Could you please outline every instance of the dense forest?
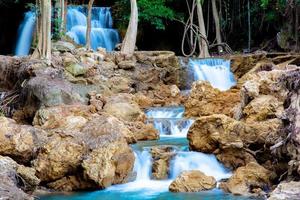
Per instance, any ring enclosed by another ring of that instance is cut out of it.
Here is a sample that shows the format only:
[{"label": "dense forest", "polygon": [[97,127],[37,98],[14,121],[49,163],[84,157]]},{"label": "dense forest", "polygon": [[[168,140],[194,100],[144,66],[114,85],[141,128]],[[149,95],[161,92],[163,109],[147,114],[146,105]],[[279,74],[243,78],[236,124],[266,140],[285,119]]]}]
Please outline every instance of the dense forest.
[{"label": "dense forest", "polygon": [[[266,0],[246,1],[235,0],[233,1],[199,1],[203,11],[203,21],[208,43],[213,52],[218,53],[216,43],[225,43],[233,50],[238,52],[259,50],[274,51],[297,51],[298,41],[298,10],[298,1],[272,0],[270,1]],[[192,32],[196,32],[199,25],[197,13],[195,6],[198,1],[183,1],[161,0],[149,1],[141,0],[137,2],[139,10],[139,28],[137,38],[138,47],[145,50],[168,49],[175,51],[179,54],[182,54],[182,40],[186,40],[183,47],[185,54],[190,54],[194,46],[188,38]],[[124,38],[130,15],[130,1],[123,0],[115,1],[97,1],[93,2],[83,1],[69,1],[63,2],[67,5],[75,4],[93,4],[96,6],[111,6],[112,8],[115,26]],[[7,13],[7,18],[1,20],[1,24],[6,25],[8,18],[14,19],[14,23],[19,24],[22,16],[20,11],[27,9],[34,9],[37,13],[39,5],[34,2],[26,1],[22,0],[18,1],[8,1],[2,0],[0,9],[7,12],[4,10],[20,12],[19,17],[13,16],[12,12]],[[52,38],[56,39],[64,34],[63,28],[59,24],[64,23],[61,17],[56,14],[52,16]],[[9,44],[4,44],[5,33],[1,33],[1,43],[12,48],[16,39],[16,35]],[[59,2],[51,1],[53,9],[56,13],[61,11],[61,6]],[[17,32],[16,26],[7,31],[13,30]],[[189,32],[185,38],[183,36],[185,32]],[[164,41],[165,38],[170,38],[169,42]]]}]

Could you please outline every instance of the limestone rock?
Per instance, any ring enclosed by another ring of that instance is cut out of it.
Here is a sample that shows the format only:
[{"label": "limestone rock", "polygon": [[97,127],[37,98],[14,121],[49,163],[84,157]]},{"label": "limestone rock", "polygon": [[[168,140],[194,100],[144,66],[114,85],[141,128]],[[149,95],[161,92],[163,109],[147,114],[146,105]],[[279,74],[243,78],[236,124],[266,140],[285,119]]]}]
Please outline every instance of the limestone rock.
[{"label": "limestone rock", "polygon": [[40,126],[42,129],[49,130],[57,129],[67,131],[79,131],[88,121],[92,116],[92,114],[89,107],[84,105],[60,105],[62,106],[58,106],[46,108],[42,108],[37,111],[35,116],[34,119],[33,124],[36,126]]},{"label": "limestone rock", "polygon": [[35,157],[36,157],[37,151],[47,140],[47,133],[40,129],[31,126],[25,125],[18,125],[14,120],[3,117],[0,117],[0,155],[4,155],[12,157],[21,163],[26,163]]},{"label": "limestone rock", "polygon": [[125,122],[125,123],[130,131],[131,131],[136,139],[136,140],[140,141],[147,140],[155,140],[159,139],[159,132],[154,127],[152,124],[146,124],[142,122]]},{"label": "limestone rock", "polygon": [[76,47],[71,43],[66,41],[58,41],[52,44],[53,46],[51,47],[55,50],[62,52],[69,52],[73,51]]},{"label": "limestone rock", "polygon": [[239,168],[235,171],[233,175],[227,182],[222,184],[222,188],[226,191],[232,193],[236,195],[258,195],[254,193],[260,192],[258,193],[262,195],[262,192],[267,190],[270,188],[271,184],[271,177],[272,173],[263,167],[256,163],[251,162],[245,166]]},{"label": "limestone rock", "polygon": [[131,149],[124,138],[116,136],[102,136],[98,138],[98,142],[93,141],[92,150],[90,154],[84,160],[82,164],[84,171],[85,176],[94,181],[99,187],[104,188],[111,186],[113,184],[119,184],[124,183],[128,180],[129,175],[133,169],[135,157]]},{"label": "limestone rock", "polygon": [[170,146],[158,146],[156,147],[152,147],[151,149],[151,153],[153,161],[152,166],[152,177],[157,180],[169,179],[167,178],[169,178],[171,161],[174,155],[174,147]]},{"label": "limestone rock", "polygon": [[200,81],[193,84],[191,93],[185,105],[186,110],[185,112],[185,116],[190,117],[195,117],[206,116],[214,114],[224,114],[231,117],[234,115],[234,107],[239,103],[240,99],[239,89],[231,89],[227,91],[222,92],[219,90],[212,87],[209,83]]},{"label": "limestone rock", "polygon": [[126,60],[122,61],[118,63],[118,67],[121,69],[123,69],[127,70],[135,68],[136,62],[132,60]]},{"label": "limestone rock", "polygon": [[218,148],[225,149],[232,148],[236,148],[241,149],[250,144],[265,145],[263,144],[273,145],[280,136],[278,132],[282,126],[282,122],[278,119],[271,119],[266,121],[260,122],[250,123],[250,124],[235,120],[224,115],[210,115],[212,116],[202,117],[197,119],[194,123],[190,129],[188,133],[188,138],[190,143],[190,147],[195,150],[203,152],[211,153]]},{"label": "limestone rock", "polygon": [[269,198],[267,199],[270,200],[287,200],[287,199],[291,200],[295,200],[299,199],[300,195],[300,182],[290,181],[292,182],[283,182],[278,185],[275,190],[271,193]]},{"label": "limestone rock", "polygon": [[17,178],[17,172],[16,172],[18,165],[15,161],[8,157],[6,157],[0,156],[0,167],[1,171],[0,176],[0,196],[2,199],[15,200],[33,200],[34,198],[27,194],[23,191],[17,186],[18,182]]},{"label": "limestone rock", "polygon": [[74,63],[68,63],[65,69],[74,76],[76,77],[82,75],[84,75],[87,71],[88,70],[87,67],[83,66],[82,64]]},{"label": "limestone rock", "polygon": [[256,121],[262,121],[274,118],[278,118],[282,115],[283,109],[283,102],[279,102],[278,99],[270,95],[261,95],[259,96],[253,100],[244,108],[243,113],[245,120],[250,123]]},{"label": "limestone rock", "polygon": [[25,182],[26,185],[30,185],[32,187],[38,186],[40,182],[40,179],[36,177],[35,172],[36,174],[36,170],[33,168],[26,167],[22,165],[18,165],[17,167],[17,171],[18,175],[22,177],[22,178]]},{"label": "limestone rock", "polygon": [[123,122],[119,120],[115,117],[105,113],[103,113],[99,116],[94,118],[90,121],[86,123],[86,124],[82,129],[81,131],[87,136],[85,137],[96,137],[104,135],[109,135],[111,134],[116,135],[120,134],[121,135],[126,139],[128,143],[135,143],[136,139],[134,135],[127,127]]},{"label": "limestone rock", "polygon": [[58,135],[54,135],[46,145],[42,147],[41,151],[38,155],[37,159],[34,161],[33,165],[36,171],[37,176],[43,181],[47,182],[52,181],[59,179],[63,177],[67,174],[69,174],[76,171],[80,164],[83,158],[82,157],[85,151],[85,147],[84,144],[80,143],[72,136],[62,136]]},{"label": "limestone rock", "polygon": [[47,185],[48,187],[56,190],[57,191],[61,191],[68,192],[81,190],[96,189],[95,184],[90,181],[83,180],[81,177],[75,176],[66,176],[56,181],[52,182]]},{"label": "limestone rock", "polygon": [[186,171],[182,173],[173,181],[169,187],[170,192],[199,192],[201,191],[214,189],[216,187],[217,183],[214,177],[210,176],[207,176],[203,173],[200,171],[195,170],[191,171]]},{"label": "limestone rock", "polygon": [[132,95],[124,94],[117,94],[119,95],[112,96],[106,99],[106,103],[103,109],[106,112],[120,119],[127,121],[139,121],[144,118],[144,114],[139,107],[138,104],[133,101],[133,97]]}]

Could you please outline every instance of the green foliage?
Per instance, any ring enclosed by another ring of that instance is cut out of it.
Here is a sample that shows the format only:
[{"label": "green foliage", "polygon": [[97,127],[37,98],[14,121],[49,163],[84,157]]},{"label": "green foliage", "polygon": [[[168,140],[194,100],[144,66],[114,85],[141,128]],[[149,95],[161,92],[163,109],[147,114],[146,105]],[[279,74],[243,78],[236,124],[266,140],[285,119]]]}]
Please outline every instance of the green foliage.
[{"label": "green foliage", "polygon": [[[150,24],[156,28],[157,29],[165,30],[165,22],[168,20],[174,20],[178,13],[172,9],[169,5],[170,4],[176,0],[137,0],[139,12],[139,23],[141,24],[146,23]],[[130,1],[128,0],[121,0],[116,2],[114,6],[113,5],[114,9],[115,20],[116,20],[119,27],[125,27],[127,26],[130,15]]]}]

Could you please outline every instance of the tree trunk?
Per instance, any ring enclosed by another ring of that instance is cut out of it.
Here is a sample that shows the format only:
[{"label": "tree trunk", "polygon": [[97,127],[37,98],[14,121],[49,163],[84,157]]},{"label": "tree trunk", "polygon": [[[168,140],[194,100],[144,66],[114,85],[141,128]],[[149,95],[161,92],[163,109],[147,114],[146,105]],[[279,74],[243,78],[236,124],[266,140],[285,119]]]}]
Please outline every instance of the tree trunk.
[{"label": "tree trunk", "polygon": [[250,54],[251,50],[251,19],[250,4],[250,0],[248,0],[247,4],[248,16],[248,51]]},{"label": "tree trunk", "polygon": [[199,25],[200,33],[204,38],[200,37],[199,41],[199,45],[200,51],[199,57],[202,58],[210,57],[208,49],[207,39],[205,26],[203,14],[202,7],[200,0],[197,0],[197,7],[198,21]]},{"label": "tree trunk", "polygon": [[[216,0],[211,0],[212,4],[213,15],[215,24],[216,34],[217,43],[220,44],[222,43],[221,33],[220,24],[219,15],[216,4]],[[218,46],[218,52],[221,53],[223,52],[223,50],[222,46]]]},{"label": "tree trunk", "polygon": [[92,8],[94,1],[95,0],[90,0],[88,6],[88,13],[87,22],[86,37],[86,46],[87,50],[90,50],[91,48],[91,24],[92,12]]},{"label": "tree trunk", "polygon": [[125,37],[122,44],[121,51],[122,54],[132,55],[134,52],[136,44],[137,31],[138,27],[138,9],[136,0],[130,0],[131,4],[131,12],[129,24]]},{"label": "tree trunk", "polygon": [[36,58],[45,59],[49,65],[51,62],[51,0],[39,0],[39,1],[40,12],[39,23],[38,43],[38,44],[32,56],[34,58]]},{"label": "tree trunk", "polygon": [[67,29],[66,27],[67,21],[67,14],[68,0],[64,0],[64,11],[63,15],[64,13],[63,18],[63,23],[64,21],[63,25],[63,29],[65,30],[66,33]]},{"label": "tree trunk", "polygon": [[61,7],[60,14],[61,22],[60,27],[61,33],[64,33],[65,31],[65,2],[64,0],[60,0],[60,9]]}]

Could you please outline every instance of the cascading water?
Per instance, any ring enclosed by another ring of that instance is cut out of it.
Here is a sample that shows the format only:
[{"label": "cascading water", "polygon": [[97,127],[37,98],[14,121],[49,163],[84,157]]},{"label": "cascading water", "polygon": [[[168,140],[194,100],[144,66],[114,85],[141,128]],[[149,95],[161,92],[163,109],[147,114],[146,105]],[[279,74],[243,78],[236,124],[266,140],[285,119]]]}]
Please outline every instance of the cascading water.
[{"label": "cascading water", "polygon": [[[187,147],[188,143],[184,134],[181,134],[182,138],[179,138],[172,132],[170,137],[163,137],[157,141],[150,141],[140,142],[134,145],[133,148],[136,157],[135,161],[134,170],[136,177],[134,181],[125,184],[115,185],[108,188],[107,189],[94,192],[82,193],[69,196],[62,195],[47,197],[42,197],[41,200],[73,200],[77,199],[92,200],[98,199],[105,200],[154,200],[158,199],[171,200],[178,200],[211,199],[238,200],[247,199],[249,198],[238,197],[223,193],[222,191],[217,189],[198,193],[172,193],[168,191],[169,186],[174,179],[182,172],[186,170],[199,170],[206,174],[214,177],[217,181],[231,177],[231,173],[220,164],[214,155],[209,155],[197,152],[190,152]],[[172,152],[175,153],[174,158],[170,161],[169,178],[162,180],[154,180],[152,177],[152,165],[153,161],[151,153],[151,147],[158,146],[161,145],[170,145],[174,147]],[[151,108],[146,111],[147,117],[152,119],[163,118],[167,120],[180,119],[182,118],[184,111],[184,107],[167,107],[165,108]],[[190,127],[190,124],[184,128]]]},{"label": "cascading water", "polygon": [[34,12],[33,11],[29,11],[25,13],[25,17],[18,30],[18,36],[17,43],[15,51],[15,55],[20,56],[25,56],[29,54],[31,45],[33,39],[34,27],[35,29],[36,16]]},{"label": "cascading water", "polygon": [[209,59],[194,59],[196,60],[191,59],[189,62],[189,67],[192,68],[193,78],[196,81],[200,80],[204,81],[208,81],[212,86],[219,89],[223,91],[230,89],[232,86],[236,85],[236,82],[233,74],[230,70],[230,61],[228,60],[212,58],[207,58]]},{"label": "cascading water", "polygon": [[[93,7],[92,10],[91,33],[91,47],[95,50],[99,47],[105,48],[109,51],[114,50],[116,45],[120,42],[119,35],[116,29],[112,29],[113,23],[111,13],[111,9],[108,7]],[[66,26],[67,32],[66,34],[76,42],[77,44],[84,45],[86,44],[87,12],[87,8],[83,6],[69,6],[67,13],[67,22]],[[36,14],[32,11],[27,11],[25,15],[23,22],[19,25],[17,43],[15,51],[15,55],[20,56],[25,56],[29,54],[36,22]]]},{"label": "cascading water", "polygon": [[188,131],[193,122],[193,120],[183,118],[184,111],[184,107],[165,107],[161,108],[150,108],[146,110],[146,113],[148,120],[149,123],[153,123],[155,127],[159,132],[161,136],[180,137],[186,137]]},{"label": "cascading water", "polygon": [[[99,47],[106,48],[108,51],[112,51],[119,42],[119,36],[118,32],[113,28],[112,30],[113,22],[111,14],[111,9],[108,7],[93,7],[92,10],[91,33],[91,46],[95,51]],[[87,8],[82,6],[69,6],[67,16],[67,26],[66,24],[67,31],[67,35],[73,39],[77,44],[84,45],[86,44],[87,15]]]}]

